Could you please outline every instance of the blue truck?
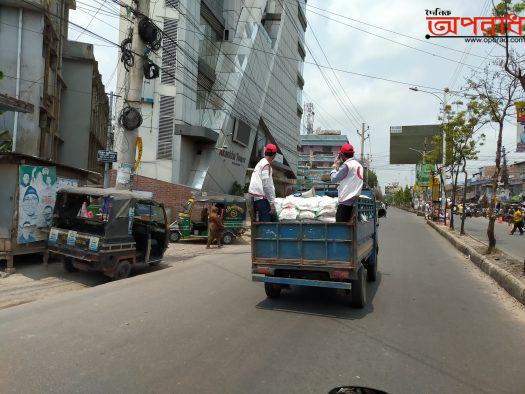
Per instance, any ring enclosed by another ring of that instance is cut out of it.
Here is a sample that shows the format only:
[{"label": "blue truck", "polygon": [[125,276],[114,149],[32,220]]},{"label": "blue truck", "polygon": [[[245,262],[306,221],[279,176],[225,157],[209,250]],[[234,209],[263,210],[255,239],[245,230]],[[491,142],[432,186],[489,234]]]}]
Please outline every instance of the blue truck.
[{"label": "blue truck", "polygon": [[282,289],[292,286],[307,286],[331,288],[344,290],[352,306],[362,308],[367,304],[367,281],[376,281],[378,258],[378,218],[384,215],[384,210],[376,208],[375,196],[371,189],[364,188],[357,202],[357,213],[354,208],[354,218],[349,222],[328,223],[311,221],[286,221],[274,223],[256,222],[252,223],[252,280],[264,283],[266,295],[270,298],[279,298]]}]

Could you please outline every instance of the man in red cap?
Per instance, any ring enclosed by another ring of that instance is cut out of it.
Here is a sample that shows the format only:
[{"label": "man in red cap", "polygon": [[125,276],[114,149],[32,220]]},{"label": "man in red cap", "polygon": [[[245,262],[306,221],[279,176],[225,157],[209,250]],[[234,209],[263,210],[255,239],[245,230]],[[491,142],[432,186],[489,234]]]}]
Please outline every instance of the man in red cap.
[{"label": "man in red cap", "polygon": [[262,222],[276,222],[277,220],[275,205],[275,189],[273,181],[271,164],[277,153],[277,147],[273,144],[267,144],[265,148],[265,157],[261,159],[255,167],[252,174],[248,192],[253,197],[253,206],[255,213],[255,220]]},{"label": "man in red cap", "polygon": [[348,143],[343,145],[337,158],[332,167],[333,169],[330,177],[332,182],[339,183],[338,190],[338,198],[339,202],[336,214],[336,222],[348,222],[352,218],[353,206],[360,194],[363,186],[363,167],[354,157],[354,149],[352,145]]}]

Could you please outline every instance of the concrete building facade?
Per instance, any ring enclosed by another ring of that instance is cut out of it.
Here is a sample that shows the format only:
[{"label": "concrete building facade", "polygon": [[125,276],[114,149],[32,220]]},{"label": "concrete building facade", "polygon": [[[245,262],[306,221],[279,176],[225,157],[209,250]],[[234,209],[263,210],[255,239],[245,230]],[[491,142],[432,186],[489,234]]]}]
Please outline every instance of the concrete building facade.
[{"label": "concrete building facade", "polygon": [[0,114],[0,130],[3,139],[10,139],[11,151],[90,171],[101,172],[103,167],[96,159],[97,150],[105,148],[106,142],[108,115],[108,102],[94,56],[92,45],[67,40],[69,11],[76,6],[75,0],[5,0],[0,3],[0,67],[5,77],[0,81],[0,93],[31,104],[33,110],[25,113],[9,111]]},{"label": "concrete building facade", "polygon": [[[143,144],[143,159],[138,174],[168,182],[187,185],[195,189],[224,193],[230,193],[235,184],[244,185],[247,171],[261,155],[265,143],[270,142],[277,144],[279,155],[278,165],[287,178],[295,178],[297,172],[299,135],[302,112],[303,64],[305,55],[304,46],[304,35],[306,28],[305,1],[263,0],[166,0],[150,8],[150,16],[164,31],[162,48],[157,54],[151,54],[149,58],[162,67],[159,79],[144,81],[142,113],[144,122],[139,131]],[[126,71],[119,67],[118,86],[126,86]],[[122,41],[130,23],[124,20],[120,27]]]},{"label": "concrete building facade", "polygon": [[63,82],[61,78],[62,62],[62,47],[67,38],[67,23],[70,9],[75,7],[75,0],[23,0],[3,0],[0,5],[0,67],[4,74],[4,79],[0,81],[0,92],[33,104],[34,108],[33,113],[6,112],[0,116],[0,124],[3,129],[9,131],[14,151],[55,161],[59,158],[62,139],[59,129],[60,101]]},{"label": "concrete building facade", "polygon": [[324,133],[300,135],[300,150],[299,161],[298,182],[303,184],[306,189],[312,184],[321,181],[321,176],[330,172],[332,166],[341,146],[349,141],[347,135],[341,135],[340,131],[329,134],[322,134]]},{"label": "concrete building facade", "polygon": [[67,41],[64,46],[63,55],[62,77],[65,85],[62,94],[60,117],[60,128],[64,136],[61,148],[60,161],[68,165],[96,172],[102,173],[104,169],[104,164],[97,161],[97,151],[105,149],[107,142],[107,138],[109,115],[109,103],[93,52],[93,45],[74,41]]}]

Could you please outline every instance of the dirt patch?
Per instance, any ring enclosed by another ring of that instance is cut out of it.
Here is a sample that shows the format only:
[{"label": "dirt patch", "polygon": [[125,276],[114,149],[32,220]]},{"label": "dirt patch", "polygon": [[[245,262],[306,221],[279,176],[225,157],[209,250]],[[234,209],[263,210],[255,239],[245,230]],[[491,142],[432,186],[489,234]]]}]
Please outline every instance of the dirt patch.
[{"label": "dirt patch", "polygon": [[[8,276],[0,277],[0,309],[7,308],[49,297],[56,294],[83,289],[87,287],[92,287],[109,282],[111,279],[98,272],[87,272],[69,273],[64,270],[60,262],[52,262],[46,267],[42,262],[41,256],[36,255],[27,257],[15,263],[16,273]],[[219,249],[214,244],[210,249],[206,249],[206,240],[189,240],[170,244],[166,252],[162,263],[158,266],[153,267],[149,266],[138,267],[131,273],[135,276],[175,266],[186,260],[203,255],[216,255],[236,253],[249,253],[247,247],[250,241],[250,237],[246,235],[235,240],[233,244],[224,246]],[[247,255],[247,261],[251,260]]]}]

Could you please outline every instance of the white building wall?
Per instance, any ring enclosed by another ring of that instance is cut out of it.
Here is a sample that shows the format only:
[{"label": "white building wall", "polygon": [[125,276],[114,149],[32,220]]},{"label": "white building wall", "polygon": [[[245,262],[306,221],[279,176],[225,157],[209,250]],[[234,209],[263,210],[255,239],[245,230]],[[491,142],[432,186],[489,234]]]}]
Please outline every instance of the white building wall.
[{"label": "white building wall", "polygon": [[[173,85],[162,83],[162,77],[150,82],[149,91],[154,103],[144,103],[143,108],[144,123],[138,132],[144,142],[143,161],[138,171],[141,175],[188,185],[210,191],[229,193],[233,182],[244,184],[245,176],[256,135],[262,121],[293,170],[297,167],[297,149],[301,118],[297,114],[297,62],[283,59],[279,56],[300,58],[297,52],[297,40],[304,40],[304,32],[296,30],[295,26],[285,27],[293,20],[300,27],[297,18],[297,6],[288,1],[264,0],[224,0],[222,16],[224,27],[229,33],[229,40],[217,42],[220,53],[215,70],[216,78],[212,91],[207,97],[205,103],[206,109],[197,109],[197,82],[199,51],[202,40],[200,17],[201,0],[180,0],[177,9],[157,3],[149,12],[159,25],[164,18],[177,19],[176,80]],[[171,135],[171,157],[167,157],[158,149],[159,141],[166,141],[166,130],[171,126],[182,125],[203,126],[214,131],[218,137],[216,144],[186,135]],[[276,39],[272,40],[261,23],[266,7],[272,12],[278,12],[280,3],[292,5],[282,13],[281,25]],[[248,143],[245,147],[234,141],[233,135],[241,120],[251,128]],[[161,97],[175,97],[172,122],[160,110]],[[117,86],[122,86],[124,73],[120,67]],[[151,58],[158,64],[162,65],[162,55]],[[126,30],[128,25],[122,22],[120,30]]]}]

